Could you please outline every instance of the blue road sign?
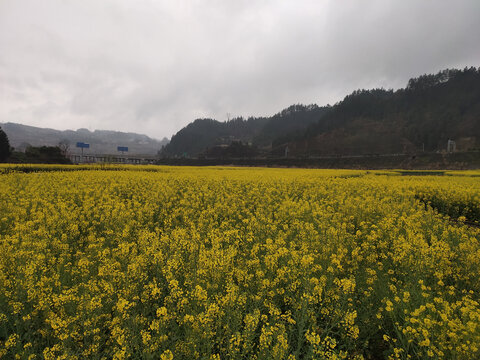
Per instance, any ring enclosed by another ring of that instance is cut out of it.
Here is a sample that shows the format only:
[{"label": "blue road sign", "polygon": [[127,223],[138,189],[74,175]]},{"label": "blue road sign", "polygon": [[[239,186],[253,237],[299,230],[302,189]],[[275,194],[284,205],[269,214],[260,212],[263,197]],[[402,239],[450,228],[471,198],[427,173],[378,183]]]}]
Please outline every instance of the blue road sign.
[{"label": "blue road sign", "polygon": [[118,146],[117,149],[117,151],[124,152],[128,152],[128,147],[120,146]]},{"label": "blue road sign", "polygon": [[81,142],[77,142],[76,147],[84,149],[82,148],[89,148],[90,144]]}]

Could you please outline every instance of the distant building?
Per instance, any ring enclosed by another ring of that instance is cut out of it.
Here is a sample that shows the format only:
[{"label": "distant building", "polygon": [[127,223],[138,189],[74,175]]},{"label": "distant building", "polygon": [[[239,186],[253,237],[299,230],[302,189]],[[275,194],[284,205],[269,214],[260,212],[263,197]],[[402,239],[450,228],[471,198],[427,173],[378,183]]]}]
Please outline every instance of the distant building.
[{"label": "distant building", "polygon": [[447,143],[447,152],[450,153],[454,153],[456,150],[456,145],[455,141],[449,139]]}]

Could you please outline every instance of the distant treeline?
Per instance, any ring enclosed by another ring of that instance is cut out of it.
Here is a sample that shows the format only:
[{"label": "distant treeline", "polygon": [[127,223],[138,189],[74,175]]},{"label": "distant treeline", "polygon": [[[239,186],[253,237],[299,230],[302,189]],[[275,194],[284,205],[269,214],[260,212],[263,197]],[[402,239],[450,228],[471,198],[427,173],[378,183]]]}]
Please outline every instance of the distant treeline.
[{"label": "distant treeline", "polygon": [[25,152],[14,151],[10,146],[8,138],[0,127],[0,162],[38,164],[71,164],[71,161],[66,156],[65,152],[58,146],[44,146],[36,147],[30,146],[25,149]]}]

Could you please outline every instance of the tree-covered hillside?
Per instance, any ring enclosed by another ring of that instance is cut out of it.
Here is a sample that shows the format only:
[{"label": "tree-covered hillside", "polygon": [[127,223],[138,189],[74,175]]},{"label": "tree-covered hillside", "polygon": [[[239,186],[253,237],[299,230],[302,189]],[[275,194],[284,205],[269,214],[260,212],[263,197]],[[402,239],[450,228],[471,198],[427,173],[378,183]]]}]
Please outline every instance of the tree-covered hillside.
[{"label": "tree-covered hillside", "polygon": [[210,148],[220,145],[229,145],[233,142],[241,142],[257,147],[270,149],[277,140],[293,134],[302,135],[309,125],[317,121],[328,111],[328,107],[319,107],[315,105],[293,105],[271,117],[252,117],[245,119],[241,117],[225,122],[221,122],[211,119],[198,119],[183,128],[172,137],[170,143],[163,148],[163,156],[197,156],[204,153]]},{"label": "tree-covered hillside", "polygon": [[480,70],[473,67],[462,70],[448,69],[433,75],[424,75],[410,80],[405,88],[395,90],[376,89],[355,91],[333,106],[320,107],[316,105],[293,105],[271,117],[251,118],[247,120],[239,118],[226,122],[220,122],[210,119],[197,120],[185,127],[172,137],[171,142],[163,150],[163,156],[197,156],[207,153],[213,153],[207,149],[220,145],[229,145],[233,141],[250,144],[262,150],[263,154],[284,155],[286,146],[291,156],[347,155],[412,153],[423,151],[436,151],[446,149],[448,139],[454,140],[459,151],[480,148]]},{"label": "tree-covered hillside", "polygon": [[306,131],[301,139],[295,138],[285,139],[296,154],[320,155],[331,154],[359,154],[376,153],[381,154],[426,151],[436,151],[446,149],[448,139],[456,141],[458,150],[467,150],[479,147],[480,137],[480,71],[474,67],[462,70],[445,70],[433,75],[424,75],[410,80],[406,88],[395,91],[380,89],[355,91],[333,107],[331,111]]},{"label": "tree-covered hillside", "polygon": [[175,134],[170,141],[163,149],[163,155],[168,156],[197,156],[208,148],[216,145],[225,144],[229,144],[233,141],[243,141],[248,142],[259,133],[264,120],[262,119],[250,119],[236,118],[226,122],[221,122],[211,119],[198,119],[188,125]]}]

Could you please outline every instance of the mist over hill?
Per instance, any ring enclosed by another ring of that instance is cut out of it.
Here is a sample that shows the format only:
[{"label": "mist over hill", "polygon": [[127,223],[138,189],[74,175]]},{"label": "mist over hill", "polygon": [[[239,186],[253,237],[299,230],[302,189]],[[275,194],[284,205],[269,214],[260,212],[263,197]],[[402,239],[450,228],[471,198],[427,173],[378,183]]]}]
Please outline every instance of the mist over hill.
[{"label": "mist over hill", "polygon": [[28,146],[56,146],[62,143],[69,143],[69,152],[74,154],[82,151],[75,146],[77,142],[90,143],[90,148],[85,150],[86,153],[93,154],[117,154],[117,146],[124,146],[129,147],[129,154],[156,155],[161,148],[168,143],[168,139],[158,140],[141,134],[104,130],[99,130],[89,131],[88,129],[68,130],[63,131],[46,128],[36,127],[13,123],[4,123],[0,125],[7,135],[11,146],[17,150],[22,151]]},{"label": "mist over hill", "polygon": [[[226,151],[215,151],[215,156],[229,155],[231,144],[240,142],[256,149],[256,155],[284,156],[287,146],[289,156],[353,155],[428,152],[446,150],[448,140],[455,140],[459,152],[480,148],[480,68],[471,67],[462,70],[448,69],[432,74],[410,79],[406,87],[398,90],[375,89],[355,91],[333,106],[293,105],[271,117],[244,118],[240,117],[226,122],[220,122],[213,119],[197,119],[176,133],[161,153],[166,157],[182,156],[193,157],[212,155],[211,148],[220,148]],[[251,151],[244,152],[251,155]]]}]

